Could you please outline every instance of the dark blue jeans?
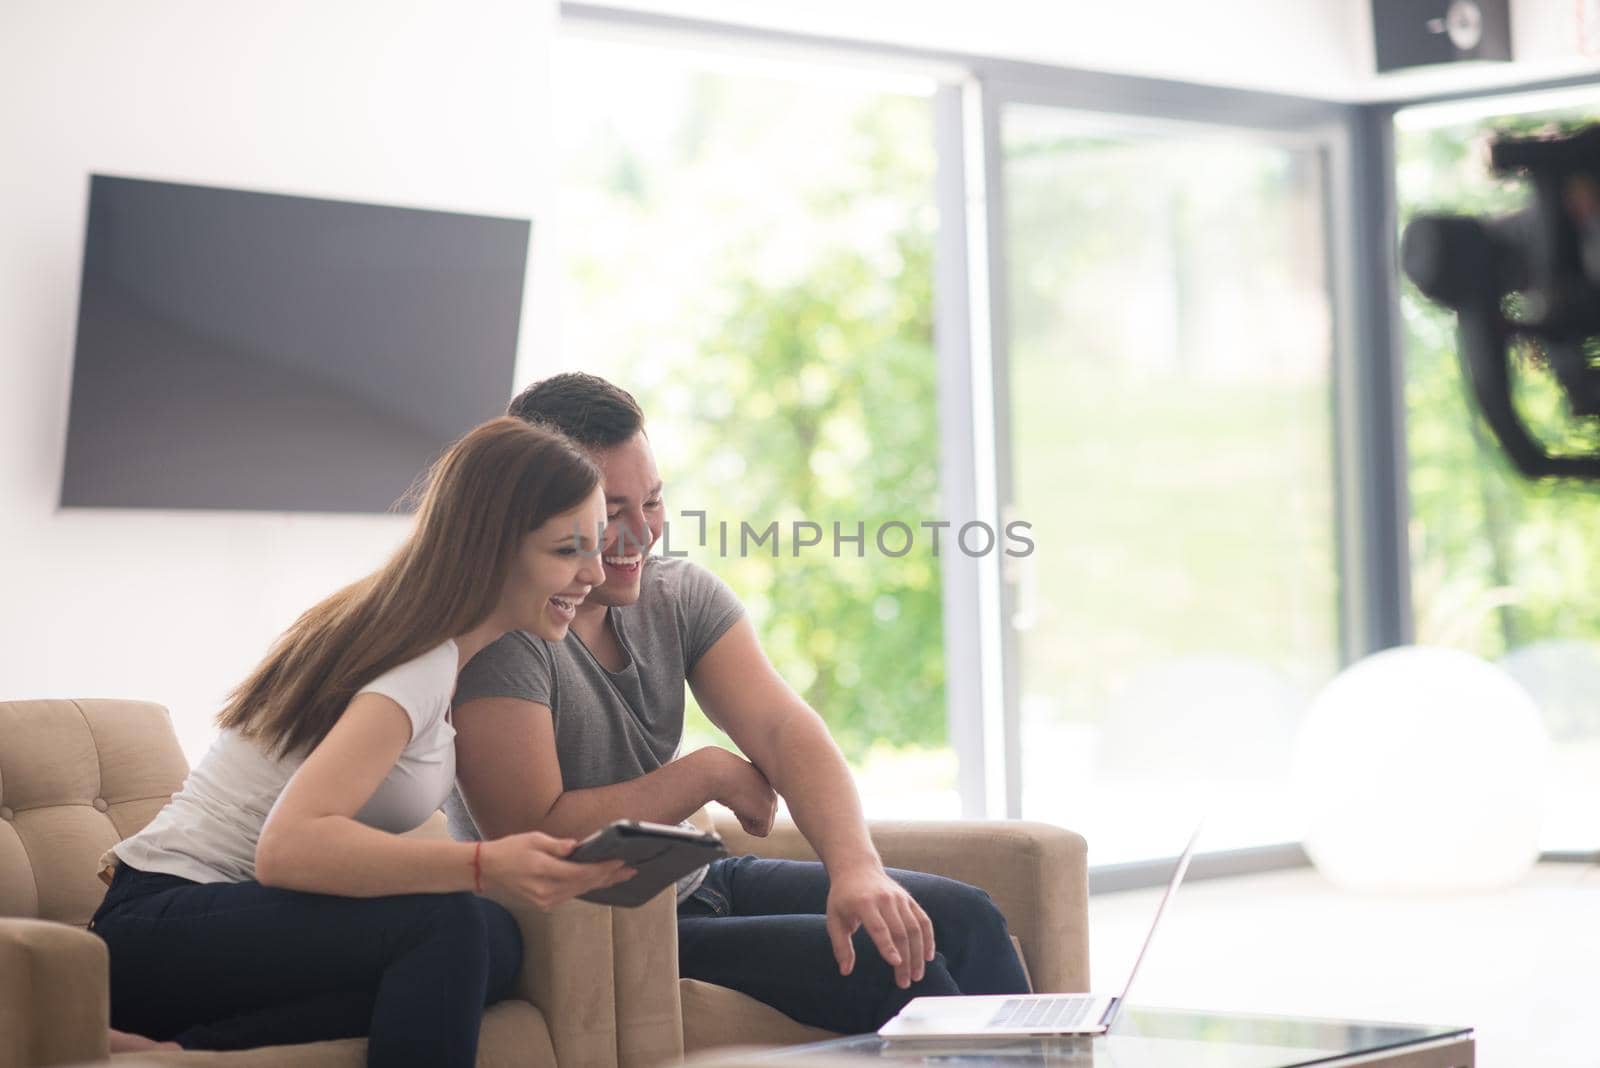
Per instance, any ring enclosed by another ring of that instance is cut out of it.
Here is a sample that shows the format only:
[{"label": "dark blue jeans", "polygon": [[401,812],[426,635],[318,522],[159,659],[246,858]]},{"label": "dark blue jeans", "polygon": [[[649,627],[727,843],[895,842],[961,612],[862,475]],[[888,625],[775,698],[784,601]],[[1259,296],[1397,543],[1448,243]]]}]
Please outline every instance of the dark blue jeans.
[{"label": "dark blue jeans", "polygon": [[1026,977],[1011,942],[1004,918],[985,892],[966,884],[932,875],[889,868],[889,875],[913,895],[933,923],[937,951],[922,979],[903,991],[895,984],[893,968],[882,957],[863,928],[853,936],[857,962],[850,976],[841,976],[824,920],[829,882],[822,864],[743,856],[713,862],[702,886],[678,907],[680,975],[742,991],[800,1022],[848,1034],[875,1031],[914,996],[1018,993],[1027,991]]},{"label": "dark blue jeans", "polygon": [[263,887],[257,882],[203,884],[122,865],[89,927],[109,945],[111,1027],[194,1049],[228,1050],[369,1035],[367,1064],[473,1066],[483,1008],[511,994],[523,954],[519,928],[504,907],[467,893],[350,898]]}]

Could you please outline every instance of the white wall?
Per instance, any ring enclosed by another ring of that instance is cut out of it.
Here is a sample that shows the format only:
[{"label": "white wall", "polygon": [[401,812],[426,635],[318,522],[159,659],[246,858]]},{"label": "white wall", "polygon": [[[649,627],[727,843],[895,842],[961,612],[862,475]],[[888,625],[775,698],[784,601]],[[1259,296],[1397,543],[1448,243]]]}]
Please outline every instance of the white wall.
[{"label": "white wall", "polygon": [[[172,709],[191,760],[204,750],[220,699],[301,609],[380,563],[404,533],[406,520],[395,517],[57,510],[89,173],[95,172],[410,206],[534,217],[535,276],[547,276],[538,208],[548,191],[548,59],[554,0],[482,0],[478,2],[163,0],[5,0],[0,5],[0,698],[118,696],[158,700]],[[553,299],[537,286],[526,299],[518,381],[528,376],[553,335]]]}]

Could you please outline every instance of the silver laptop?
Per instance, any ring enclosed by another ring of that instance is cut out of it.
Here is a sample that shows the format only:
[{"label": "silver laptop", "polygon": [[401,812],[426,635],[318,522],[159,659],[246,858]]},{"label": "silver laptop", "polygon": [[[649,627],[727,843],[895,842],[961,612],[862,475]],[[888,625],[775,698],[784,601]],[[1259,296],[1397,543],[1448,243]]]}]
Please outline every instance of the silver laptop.
[{"label": "silver laptop", "polygon": [[948,1040],[1010,1036],[1099,1035],[1107,1032],[1120,1012],[1163,915],[1185,875],[1202,829],[1197,826],[1179,859],[1144,942],[1120,995],[1063,994],[917,997],[877,1031],[881,1038],[896,1040]]}]

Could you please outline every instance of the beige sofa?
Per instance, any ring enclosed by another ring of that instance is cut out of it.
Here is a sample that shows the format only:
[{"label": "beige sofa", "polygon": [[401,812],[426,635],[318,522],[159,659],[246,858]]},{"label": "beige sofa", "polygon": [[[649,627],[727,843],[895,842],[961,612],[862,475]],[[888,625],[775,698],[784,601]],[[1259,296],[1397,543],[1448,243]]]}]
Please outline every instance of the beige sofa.
[{"label": "beige sofa", "polygon": [[[101,940],[83,930],[105,890],[94,873],[103,850],[142,827],[179,787],[188,769],[163,707],[125,700],[0,702],[0,1068],[102,1061],[106,1058],[107,956]],[[614,910],[576,902],[548,912],[515,909],[527,951],[518,996],[485,1013],[479,1065],[650,1068],[711,1047],[792,1044],[828,1037],[734,991],[677,977],[675,907],[666,892],[642,908]],[[1074,991],[1088,989],[1086,848],[1080,836],[1046,824],[1010,822],[873,823],[873,838],[888,865],[946,874],[986,889],[1006,916],[1036,991]],[[145,1054],[136,1063],[353,1066],[364,1063],[364,1041],[352,1040],[232,1053]],[[752,839],[731,819],[716,822],[732,851],[804,859],[814,856],[793,825],[781,825],[766,839]]]},{"label": "beige sofa", "polygon": [[[101,939],[83,929],[106,889],[96,876],[100,853],[146,824],[180,786],[188,770],[165,710],[157,704],[109,700],[0,702],[0,1068],[105,1060],[107,1056],[107,954]],[[619,1040],[618,978],[644,966],[671,967],[672,959],[647,961],[633,948],[647,941],[637,929],[672,925],[671,902],[665,898],[644,909],[625,912],[576,902],[548,912],[517,908],[526,953],[518,996],[489,1009],[483,1023],[478,1064],[486,1066],[643,1065],[640,1049],[660,1050],[663,1060],[679,1056],[682,1035],[674,992],[640,989],[622,997],[632,1033]],[[357,1068],[365,1062],[365,1040],[350,1040],[232,1053],[144,1054],[137,1062],[237,1066],[295,1065]]]}]

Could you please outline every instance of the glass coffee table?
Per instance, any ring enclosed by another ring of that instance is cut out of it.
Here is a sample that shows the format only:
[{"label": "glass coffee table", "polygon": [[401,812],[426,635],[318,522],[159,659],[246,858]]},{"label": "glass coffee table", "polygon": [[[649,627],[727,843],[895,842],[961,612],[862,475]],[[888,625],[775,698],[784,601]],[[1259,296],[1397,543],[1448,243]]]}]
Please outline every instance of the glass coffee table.
[{"label": "glass coffee table", "polygon": [[955,1042],[887,1041],[870,1034],[820,1043],[712,1057],[694,1063],[731,1067],[748,1064],[795,1068],[847,1068],[869,1060],[908,1064],[975,1066],[1092,1068],[1301,1068],[1309,1065],[1382,1068],[1474,1068],[1473,1029],[1340,1020],[1129,1007],[1118,1019],[1111,1035],[1088,1038],[999,1039]]}]

